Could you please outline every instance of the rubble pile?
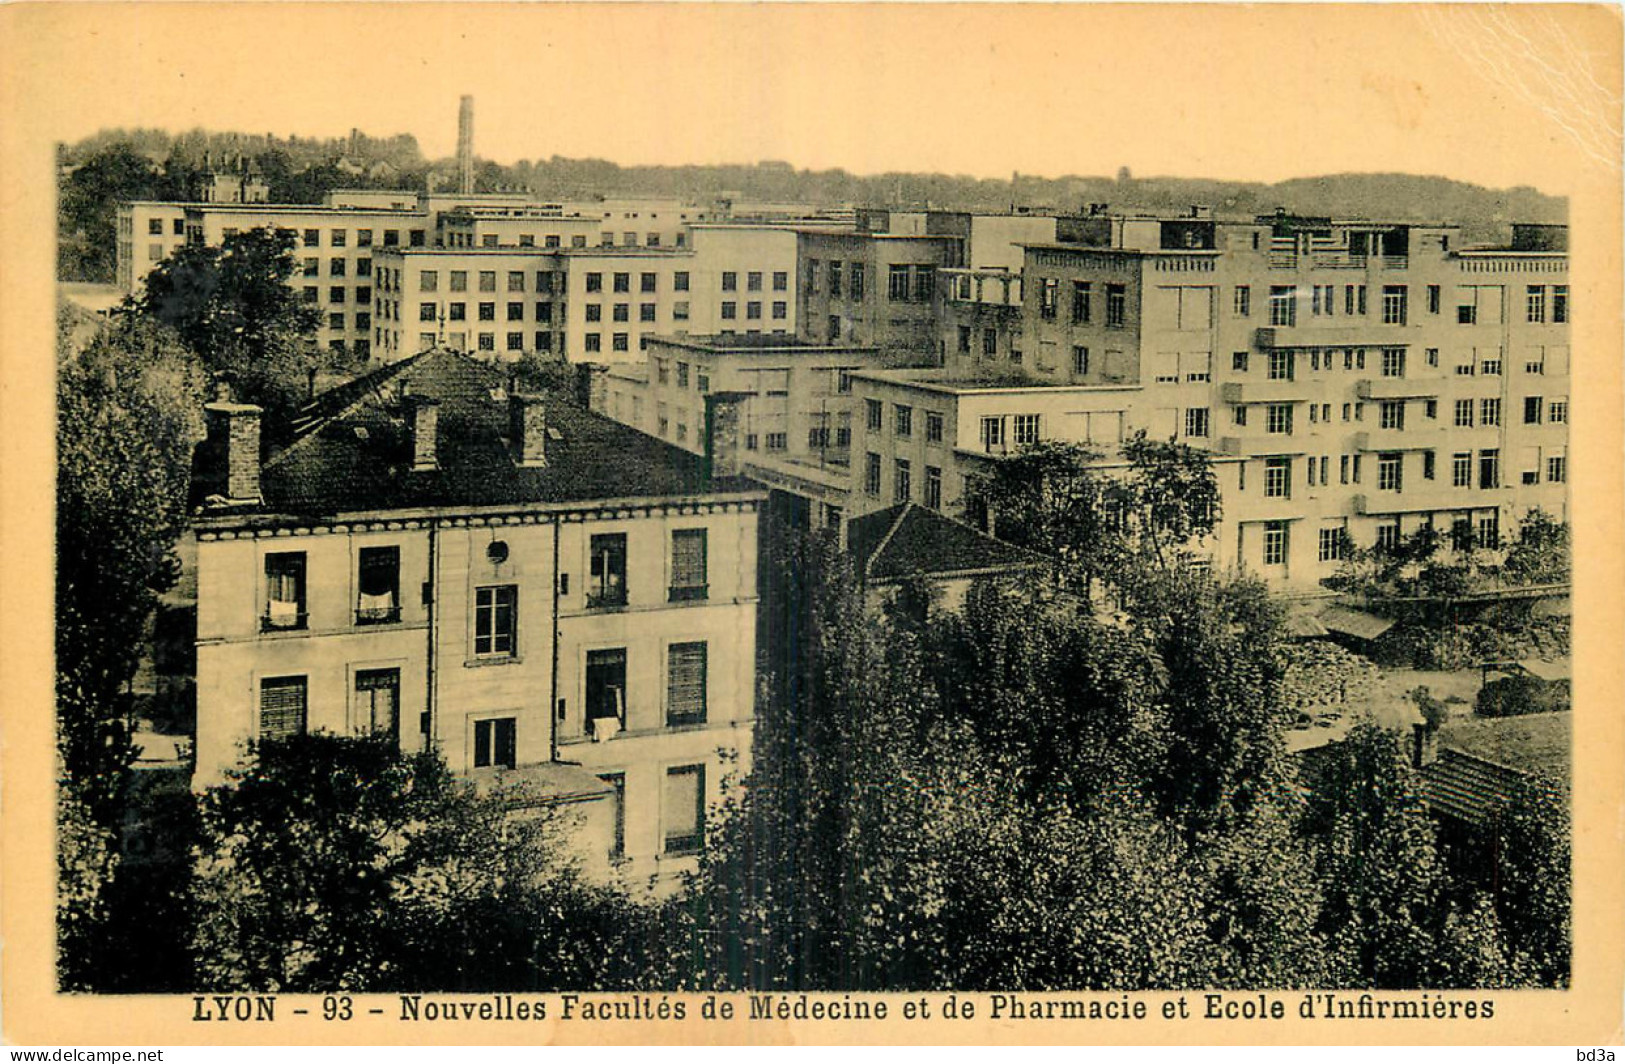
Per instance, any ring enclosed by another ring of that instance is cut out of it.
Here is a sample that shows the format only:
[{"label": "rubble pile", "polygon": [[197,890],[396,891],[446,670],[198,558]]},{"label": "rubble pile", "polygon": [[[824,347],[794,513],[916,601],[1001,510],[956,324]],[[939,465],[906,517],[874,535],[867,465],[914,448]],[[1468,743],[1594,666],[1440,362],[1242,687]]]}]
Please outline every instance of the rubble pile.
[{"label": "rubble pile", "polygon": [[1284,703],[1301,714],[1321,715],[1322,707],[1336,707],[1339,716],[1345,703],[1361,702],[1378,694],[1384,681],[1383,673],[1374,663],[1335,644],[1319,640],[1306,640],[1289,645],[1284,652],[1285,672],[1282,683],[1282,694]]}]

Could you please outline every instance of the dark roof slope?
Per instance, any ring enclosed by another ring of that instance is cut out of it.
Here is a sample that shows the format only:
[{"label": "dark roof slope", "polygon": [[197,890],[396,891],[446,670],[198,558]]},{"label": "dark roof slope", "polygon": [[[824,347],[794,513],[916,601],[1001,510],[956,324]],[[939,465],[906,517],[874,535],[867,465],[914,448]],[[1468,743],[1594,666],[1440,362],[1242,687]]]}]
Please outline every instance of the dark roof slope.
[{"label": "dark roof slope", "polygon": [[1440,732],[1438,758],[1422,770],[1423,794],[1435,810],[1468,823],[1481,823],[1521,787],[1532,785],[1567,802],[1571,777],[1571,713],[1557,711],[1510,718],[1475,719],[1447,726]]},{"label": "dark roof slope", "polygon": [[[547,466],[522,468],[513,461],[508,444],[507,380],[500,369],[453,351],[436,351],[384,368],[323,394],[305,408],[296,440],[265,463],[260,479],[265,511],[298,515],[329,515],[346,512],[654,497],[737,490],[739,486],[709,482],[703,459],[583,409],[561,396],[546,401]],[[438,400],[437,469],[414,472],[408,410],[402,396],[405,392]]]},{"label": "dark roof slope", "polygon": [[866,580],[883,582],[917,576],[948,576],[993,571],[1030,569],[1049,563],[1043,556],[1003,542],[929,508],[905,503],[851,520],[848,526],[848,547]]}]

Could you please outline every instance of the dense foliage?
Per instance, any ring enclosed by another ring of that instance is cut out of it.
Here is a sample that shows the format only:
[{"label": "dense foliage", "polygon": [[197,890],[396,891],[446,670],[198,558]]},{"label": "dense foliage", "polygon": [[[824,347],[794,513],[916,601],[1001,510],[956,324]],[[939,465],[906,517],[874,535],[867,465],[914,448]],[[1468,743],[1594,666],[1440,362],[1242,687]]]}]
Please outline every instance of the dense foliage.
[{"label": "dense foliage", "polygon": [[316,735],[261,742],[237,778],[205,795],[191,893],[194,912],[191,933],[198,989],[300,992],[418,990],[548,989],[625,986],[643,975],[626,963],[632,940],[653,916],[610,891],[586,885],[566,860],[559,836],[571,826],[554,808],[526,802],[518,789],[482,797],[433,754],[402,755],[385,735],[351,738]]},{"label": "dense foliage", "polygon": [[56,655],[58,736],[66,774],[97,821],[109,826],[118,818],[117,801],[134,752],[130,744],[133,708],[129,687],[141,653],[140,638],[161,593],[175,581],[180,567],[173,550],[183,527],[192,448],[201,435],[202,371],[170,333],[138,319],[123,319],[100,332],[82,351],[65,345],[58,357]]}]

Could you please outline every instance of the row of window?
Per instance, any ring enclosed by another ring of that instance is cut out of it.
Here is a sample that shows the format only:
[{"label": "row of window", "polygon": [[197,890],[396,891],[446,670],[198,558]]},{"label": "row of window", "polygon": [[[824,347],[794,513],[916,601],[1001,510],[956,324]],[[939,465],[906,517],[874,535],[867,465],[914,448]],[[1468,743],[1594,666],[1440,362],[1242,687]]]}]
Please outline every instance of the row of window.
[{"label": "row of window", "polygon": [[[526,291],[528,272],[521,270],[508,270],[506,274],[505,292],[521,293]],[[477,289],[482,292],[498,292],[498,270],[483,270],[476,273]],[[426,293],[439,291],[439,270],[419,270],[419,289]],[[451,292],[468,291],[469,270],[449,270],[448,275],[448,287]],[[548,294],[554,292],[554,273],[550,271],[536,271],[535,289],[537,293]]]},{"label": "row of window", "polygon": [[[914,407],[894,402],[892,419],[893,433],[898,438],[912,438],[914,430]],[[865,403],[866,427],[868,431],[876,433],[883,431],[884,417],[884,405],[880,400],[866,399]],[[925,436],[928,443],[942,443],[944,436],[944,416],[938,412],[926,411],[925,416]]]},{"label": "row of window", "polygon": [[[632,289],[632,274],[628,272],[612,272],[611,277],[611,291],[615,293],[630,293]],[[639,274],[638,292],[650,294],[658,292],[659,274],[652,272],[643,272]],[[604,273],[595,271],[585,273],[585,292],[592,293],[604,291]],[[673,291],[685,292],[690,290],[690,274],[686,271],[678,271],[673,274]]]},{"label": "row of window", "polygon": [[[686,389],[690,386],[691,376],[691,363],[679,359],[675,364],[676,387]],[[672,361],[666,358],[655,358],[657,383],[664,385],[670,384],[672,376]],[[697,392],[704,394],[710,391],[710,375],[702,370],[692,374]],[[660,408],[664,409],[663,402]]]},{"label": "row of window", "polygon": [[[1093,282],[1071,281],[1070,304],[1070,320],[1073,325],[1091,324],[1095,316],[1093,306]],[[1107,283],[1105,287],[1105,326],[1112,328],[1121,328],[1127,324],[1127,290],[1124,284]],[[1056,277],[1041,278],[1038,296],[1040,318],[1054,321],[1059,316],[1060,294],[1060,281]]]},{"label": "row of window", "polygon": [[[448,321],[469,321],[468,312],[469,304],[463,301],[451,301],[443,304],[436,302],[420,302],[418,320],[422,322],[436,322],[443,312]],[[505,321],[526,321],[526,309],[529,304],[521,301],[510,301],[505,304]],[[478,321],[497,321],[497,302],[486,301],[474,304]],[[549,302],[534,303],[534,320],[538,322],[551,322],[553,318],[553,304]]]},{"label": "row of window", "polygon": [[[1499,545],[1499,517],[1495,510],[1479,513],[1476,524],[1471,513],[1457,514],[1452,519],[1449,540],[1451,548],[1457,551],[1466,551],[1481,547],[1493,549]],[[1339,525],[1318,529],[1318,561],[1323,562],[1337,562],[1346,559],[1352,544],[1346,528]],[[1399,519],[1395,517],[1377,526],[1375,544],[1378,549],[1393,550],[1398,548],[1403,538]],[[1271,529],[1266,527],[1264,556],[1266,564],[1284,564],[1289,535],[1283,530],[1273,537],[1274,550],[1272,544]],[[1432,528],[1432,515],[1426,515],[1426,527]]]},{"label": "row of window", "polygon": [[[427,351],[442,345],[457,351],[470,351],[469,340],[470,335],[467,331],[454,330],[442,334],[435,332],[422,332],[418,334],[418,351]],[[510,331],[504,334],[503,350],[510,352],[521,352],[527,350],[525,343],[526,333],[518,331]],[[497,334],[492,332],[474,333],[475,351],[490,352],[498,351]],[[555,334],[547,330],[533,332],[533,344],[528,350],[539,351],[552,351]],[[386,350],[392,350],[394,333],[378,328],[377,332],[380,347]],[[565,334],[559,332],[558,336],[561,346]]]},{"label": "row of window", "polygon": [[1035,414],[986,416],[981,418],[979,437],[985,451],[991,453],[1003,453],[1010,445],[1018,448],[1036,444],[1041,437],[1041,415]]},{"label": "row of window", "polygon": [[[893,461],[893,500],[898,503],[913,501],[913,472],[911,460],[899,458]],[[921,503],[929,508],[939,510],[942,506],[942,472],[939,467],[928,465],[924,467],[924,477]],[[882,491],[882,460],[879,454],[868,452],[866,456],[865,473],[865,490],[868,495],[878,497]]]},{"label": "row of window", "polygon": [[[345,286],[331,286],[328,290],[327,303],[331,305],[341,305],[351,301],[352,290]],[[359,286],[353,290],[354,303],[365,306],[373,302],[372,288],[368,286]],[[301,294],[303,303],[313,305],[320,303],[320,290],[318,286],[303,286]]]},{"label": "row of window", "polygon": [[[309,248],[322,247],[322,230],[318,228],[304,228],[302,234],[302,246]],[[328,231],[327,247],[342,248],[348,245],[348,229],[335,228]],[[355,229],[355,247],[373,247],[375,231],[369,228]],[[380,231],[382,246],[398,246],[401,241],[401,229],[385,229]],[[426,244],[426,229],[412,229],[407,231],[409,246],[420,247]],[[227,228],[225,232],[227,236],[234,235],[236,230]],[[293,229],[279,229],[279,233],[295,233]]]},{"label": "row of window", "polygon": [[[357,625],[398,623],[401,619],[399,546],[362,547],[358,552],[357,593],[354,620]],[[308,624],[306,553],[300,550],[265,554],[266,608],[261,627],[267,631],[305,629]],[[513,656],[517,647],[517,586],[505,585],[477,588],[474,615],[474,652],[476,656]],[[589,542],[589,573],[585,600],[588,609],[618,607],[627,605],[627,537],[624,532],[593,535]],[[669,602],[703,601],[708,597],[708,538],[706,529],[675,529],[670,536],[670,582],[666,593]],[[506,559],[507,544],[496,540],[489,549],[494,560]],[[569,595],[569,574],[560,574],[559,595]]]},{"label": "row of window", "polygon": [[[455,248],[475,246],[473,233],[451,231],[446,234],[446,246]],[[479,233],[479,246],[489,248],[502,246],[499,233]],[[512,246],[531,248],[537,246],[537,234],[533,233],[517,234],[517,244]],[[621,245],[627,247],[639,247],[639,232],[625,230],[621,235]],[[644,235],[644,246],[654,248],[662,246],[662,233],[650,231]],[[555,249],[562,247],[562,236],[558,234],[543,234],[543,247]],[[616,234],[611,231],[601,231],[599,247],[616,247]],[[587,235],[583,234],[571,234],[569,247],[580,249],[588,247]],[[678,231],[675,235],[675,245],[680,248],[686,246],[686,234]]]},{"label": "row of window", "polygon": [[[703,847],[705,818],[705,765],[696,764],[667,767],[662,798],[663,850],[668,855],[694,853]],[[668,651],[668,725],[675,726],[705,721],[706,649],[704,642],[672,645]],[[309,682],[306,675],[267,677],[261,680],[258,735],[263,739],[286,738],[308,732]],[[399,736],[400,673],[398,669],[356,670],[354,682],[354,717],[357,728]],[[491,716],[471,721],[471,762],[474,768],[516,767],[518,720],[512,716]],[[614,811],[610,858],[623,858],[625,850],[625,773],[606,773],[600,776],[613,790]],[[588,693],[607,691],[605,660],[618,653],[624,687],[625,650],[590,652],[588,668]]]},{"label": "row of window", "polygon": [[[1567,323],[1571,314],[1568,285],[1528,285],[1525,292],[1527,321],[1533,323]],[[1271,325],[1291,327],[1297,324],[1298,310],[1302,300],[1302,287],[1295,285],[1275,285],[1269,289],[1269,319]],[[1381,319],[1383,324],[1404,325],[1408,323],[1409,304],[1407,284],[1383,285],[1381,295]],[[1496,296],[1480,296],[1480,288],[1501,286],[1463,286],[1458,297],[1456,315],[1458,324],[1477,324],[1480,319],[1480,299],[1493,300]],[[1309,309],[1313,317],[1335,317],[1339,303],[1335,285],[1309,285]],[[1343,285],[1342,313],[1346,316],[1363,317],[1368,313],[1368,288],[1362,284]],[[1235,317],[1251,316],[1251,287],[1242,284],[1234,289],[1232,306]],[[1437,316],[1442,310],[1442,290],[1440,285],[1427,285],[1426,290],[1428,313]],[[1492,311],[1498,316],[1500,307],[1494,306]]]},{"label": "row of window", "polygon": [[[1477,488],[1487,490],[1501,487],[1501,457],[1499,449],[1483,449],[1475,453],[1470,451],[1456,452],[1451,455],[1451,488]],[[1520,477],[1525,486],[1543,482],[1566,483],[1566,454],[1562,450],[1541,452],[1530,447]],[[1294,459],[1290,457],[1273,457],[1264,459],[1263,497],[1291,499]],[[1403,492],[1405,461],[1402,452],[1384,452],[1377,456],[1377,491]],[[1361,454],[1338,455],[1338,482],[1345,485],[1362,483],[1363,458]],[[1330,485],[1330,455],[1305,457],[1308,487]],[[1423,480],[1436,480],[1436,454],[1432,450],[1420,452]],[[1246,492],[1247,463],[1238,466],[1239,491]]]}]

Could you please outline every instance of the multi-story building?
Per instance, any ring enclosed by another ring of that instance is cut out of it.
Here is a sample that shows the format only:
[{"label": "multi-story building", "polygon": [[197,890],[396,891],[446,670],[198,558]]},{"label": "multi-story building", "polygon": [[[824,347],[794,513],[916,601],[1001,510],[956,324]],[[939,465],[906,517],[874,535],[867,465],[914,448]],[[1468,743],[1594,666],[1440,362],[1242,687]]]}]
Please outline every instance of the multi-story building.
[{"label": "multi-story building", "polygon": [[[1455,226],[1295,218],[1283,214],[1246,222],[1220,222],[1196,211],[1185,219],[1115,217],[1081,242],[1040,244],[1027,248],[1019,344],[986,346],[944,337],[947,365],[960,379],[997,375],[1078,387],[1130,389],[1124,425],[1210,449],[1220,461],[1226,525],[1214,554],[1287,585],[1313,586],[1338,565],[1345,531],[1360,545],[1395,541],[1425,526],[1448,528],[1455,543],[1496,543],[1502,527],[1534,507],[1565,515],[1569,297],[1562,227],[1515,227],[1512,243],[1501,248],[1463,248]],[[1034,439],[1083,439],[1075,410],[1058,409],[1022,430]]]},{"label": "multi-story building", "polygon": [[699,226],[687,248],[619,246],[496,244],[396,248],[379,259],[372,349],[385,361],[438,345],[511,358],[530,352],[546,353],[571,362],[626,363],[643,359],[643,348],[651,336],[738,332],[788,335],[794,328],[794,233],[766,226]]},{"label": "multi-story building", "polygon": [[[290,282],[320,314],[317,342],[324,348],[385,359],[420,350],[423,336],[437,330],[409,328],[404,319],[380,316],[403,301],[398,295],[374,302],[373,255],[448,249],[463,251],[515,250],[527,255],[569,251],[606,256],[648,254],[667,280],[664,320],[641,318],[624,329],[570,329],[562,316],[555,322],[531,314],[512,328],[467,331],[470,351],[487,332],[501,351],[545,350],[579,361],[589,357],[594,332],[605,353],[614,354],[620,337],[629,343],[657,326],[663,331],[686,328],[679,314],[686,302],[673,287],[683,269],[658,256],[690,247],[690,226],[704,217],[700,209],[665,200],[547,204],[521,194],[420,193],[372,190],[334,190],[320,206],[230,202],[166,203],[140,202],[121,205],[118,221],[118,282],[127,292],[138,292],[149,270],[187,244],[219,245],[232,233],[267,226],[295,234],[298,271]],[[763,327],[793,329],[793,286],[786,280],[775,298],[737,303],[741,322],[756,307]],[[783,281],[794,273],[793,238],[781,234],[779,251],[769,260],[739,266],[748,277],[766,273]],[[718,275],[728,268],[725,260],[740,240],[719,237],[708,242],[716,248]],[[555,263],[531,263],[524,270],[554,272],[563,284],[569,270]],[[523,347],[508,347],[516,330],[524,334]],[[538,347],[537,334],[550,334],[551,347]],[[638,300],[637,314],[649,314],[648,300]],[[475,273],[486,267],[465,263],[462,268]],[[601,265],[601,272],[615,273],[624,268]],[[713,331],[708,319],[701,319],[701,331]]]},{"label": "multi-story building", "polygon": [[433,218],[426,211],[373,207],[345,207],[256,204],[191,204],[131,203],[120,207],[119,283],[132,293],[139,291],[150,269],[185,244],[221,246],[228,237],[242,231],[270,227],[295,237],[296,272],[289,282],[319,314],[317,341],[323,348],[349,351],[366,358],[372,354],[374,255],[391,248],[428,246]]},{"label": "multi-story building", "polygon": [[563,349],[563,256],[513,247],[477,248],[396,247],[378,253],[372,307],[372,352],[378,361],[389,362],[439,347],[496,358],[500,352],[513,359],[526,352],[556,353]]},{"label": "multi-story building", "polygon": [[1021,376],[961,375],[945,368],[860,371],[849,376],[856,410],[852,420],[851,514],[857,515],[911,502],[984,526],[988,516],[976,490],[977,479],[987,475],[991,459],[1015,453],[1042,440],[1060,439],[1090,445],[1104,456],[1113,458],[1123,439],[1145,426],[1142,390],[1133,384],[1071,384]]},{"label": "multi-story building", "polygon": [[836,228],[799,227],[797,259],[801,278],[799,335],[805,340],[872,347],[923,364],[935,359],[937,352],[934,304],[939,269],[962,265],[963,240],[955,235],[907,235]]},{"label": "multi-story building", "polygon": [[872,347],[821,343],[780,335],[651,336],[644,365],[611,367],[604,376],[596,409],[614,419],[698,455],[707,453],[709,442],[707,421],[714,397],[726,397],[738,435],[745,475],[804,501],[809,507],[808,520],[837,527],[852,510],[850,464],[857,413],[852,381],[861,372],[896,364],[899,358]]},{"label": "multi-story building", "polygon": [[116,221],[116,285],[132,294],[139,292],[148,272],[187,244],[186,204],[149,201],[134,201],[119,205]]},{"label": "multi-story building", "polygon": [[455,352],[440,350],[404,359],[319,396],[304,412],[295,441],[261,462],[257,408],[215,403],[197,482],[197,785],[219,781],[253,739],[307,731],[387,731],[408,751],[435,747],[453,769],[482,780],[528,780],[584,809],[600,834],[588,849],[630,881],[682,872],[703,842],[706,818],[733,776],[748,770],[755,681],[757,509],[765,494],[708,476],[701,460],[560,400],[510,393],[501,370]]}]

